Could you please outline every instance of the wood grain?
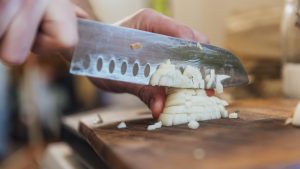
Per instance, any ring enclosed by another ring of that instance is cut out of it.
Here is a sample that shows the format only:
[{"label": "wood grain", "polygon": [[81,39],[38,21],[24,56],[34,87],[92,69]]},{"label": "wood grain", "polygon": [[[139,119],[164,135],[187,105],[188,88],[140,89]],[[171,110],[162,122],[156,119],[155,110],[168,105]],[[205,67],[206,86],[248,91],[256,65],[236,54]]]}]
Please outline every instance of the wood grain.
[{"label": "wood grain", "polygon": [[[290,126],[284,126],[285,119],[291,115],[297,103],[297,100],[271,99],[269,100],[242,100],[234,103],[227,109],[230,111],[239,111],[239,119],[223,119],[201,122],[199,128],[195,130],[191,130],[185,125],[181,125],[174,127],[166,127],[153,131],[146,131],[146,126],[154,121],[150,119],[143,119],[126,121],[128,128],[124,129],[117,129],[117,117],[115,123],[111,123],[100,127],[91,127],[92,125],[83,121],[80,125],[80,132],[84,136],[100,157],[104,159],[109,167],[119,169],[146,169],[161,168],[165,169],[202,168],[215,169],[220,168],[224,169],[257,168],[282,168],[294,166],[300,167],[300,129]],[[195,151],[200,152],[195,155]]]}]

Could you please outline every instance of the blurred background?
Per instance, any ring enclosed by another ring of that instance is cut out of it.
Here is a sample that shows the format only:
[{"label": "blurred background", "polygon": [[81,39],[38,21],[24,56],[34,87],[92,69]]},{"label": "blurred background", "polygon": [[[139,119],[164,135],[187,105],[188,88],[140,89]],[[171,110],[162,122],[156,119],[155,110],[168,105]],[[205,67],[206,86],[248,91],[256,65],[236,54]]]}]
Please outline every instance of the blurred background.
[{"label": "blurred background", "polygon": [[[191,0],[187,1],[167,0],[73,0],[89,13],[93,18],[107,23],[113,23],[133,13],[141,8],[152,8],[194,28],[206,34],[210,38],[210,43],[228,49],[240,57],[248,72],[252,83],[244,87],[229,89],[221,96],[229,100],[260,97],[285,97],[281,75],[283,64],[286,57],[281,45],[287,38],[286,32],[290,31],[289,23],[284,19],[290,19],[284,15],[285,4],[292,3],[292,0],[225,0],[221,1],[215,0]],[[31,55],[24,65],[17,67],[7,67],[0,64],[0,157],[3,168],[34,168],[38,165],[34,159],[41,156],[46,145],[60,140],[60,124],[63,116],[98,108],[108,107],[116,109],[120,108],[145,107],[136,97],[125,94],[111,94],[97,89],[85,78],[69,75],[68,70],[68,65],[63,59],[56,57],[49,58]],[[17,159],[26,164],[17,166],[10,166]]]}]

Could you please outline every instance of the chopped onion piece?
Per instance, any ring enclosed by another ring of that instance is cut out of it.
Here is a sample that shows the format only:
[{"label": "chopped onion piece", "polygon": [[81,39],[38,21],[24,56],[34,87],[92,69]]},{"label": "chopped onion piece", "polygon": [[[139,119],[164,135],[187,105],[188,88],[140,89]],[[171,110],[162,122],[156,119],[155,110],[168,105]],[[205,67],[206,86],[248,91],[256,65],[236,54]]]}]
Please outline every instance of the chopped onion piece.
[{"label": "chopped onion piece", "polygon": [[123,128],[127,128],[127,127],[126,123],[122,121],[122,122],[118,124],[117,128],[122,129]]},{"label": "chopped onion piece", "polygon": [[156,123],[152,125],[148,125],[147,130],[149,131],[157,129],[162,127],[162,122],[160,121],[158,122],[156,122]]},{"label": "chopped onion piece", "polygon": [[200,50],[204,50],[203,49],[202,45],[198,42],[197,41],[197,46]]},{"label": "chopped onion piece", "polygon": [[214,96],[210,97],[206,94],[205,90],[199,89],[169,89],[167,92],[167,98],[165,103],[165,107],[162,113],[159,118],[162,122],[163,126],[169,126],[183,124],[188,123],[192,120],[199,121],[216,119],[223,118],[228,116],[225,107],[228,103]]},{"label": "chopped onion piece", "polygon": [[228,117],[231,119],[237,119],[238,117],[238,113],[234,112],[232,113],[230,113]]},{"label": "chopped onion piece", "polygon": [[285,126],[286,125],[292,124],[293,120],[292,118],[287,118],[285,122]]},{"label": "chopped onion piece", "polygon": [[193,120],[192,120],[188,123],[188,127],[192,129],[197,129],[199,127],[199,123],[197,121]]},{"label": "chopped onion piece", "polygon": [[297,105],[292,118],[290,118],[286,120],[286,124],[289,124],[290,123],[295,126],[300,127],[300,101]]},{"label": "chopped onion piece", "polygon": [[[197,121],[210,120],[214,119],[225,118],[229,116],[225,108],[228,104],[224,101],[215,97],[211,97],[207,95],[204,89],[210,89],[214,88],[219,93],[223,92],[222,81],[230,76],[216,74],[215,69],[209,69],[204,71],[207,72],[205,79],[201,73],[199,67],[194,67],[190,65],[185,66],[183,70],[176,65],[172,64],[170,60],[168,60],[164,63],[160,64],[156,70],[151,77],[150,82],[151,85],[174,87],[175,88],[169,88],[167,94],[167,98],[165,103],[165,107],[162,113],[159,118],[163,126],[169,126],[189,123],[188,126],[193,128],[197,127]],[[147,126],[147,130],[154,130],[157,128],[155,124]]]}]

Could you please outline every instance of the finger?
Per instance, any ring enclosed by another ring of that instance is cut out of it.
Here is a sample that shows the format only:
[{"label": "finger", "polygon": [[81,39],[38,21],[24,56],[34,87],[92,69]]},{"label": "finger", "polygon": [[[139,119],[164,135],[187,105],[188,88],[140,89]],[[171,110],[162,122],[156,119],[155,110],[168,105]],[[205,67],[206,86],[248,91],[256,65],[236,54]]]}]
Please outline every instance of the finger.
[{"label": "finger", "polygon": [[76,16],[80,18],[89,19],[90,17],[88,13],[84,10],[78,6],[76,5],[74,5],[74,8]]},{"label": "finger", "polygon": [[[152,94],[149,108],[151,109],[152,115],[154,119],[158,119],[160,114],[163,112],[165,102],[166,98],[165,89],[163,88],[159,88],[161,89],[153,89],[156,90],[156,92],[154,91]],[[149,90],[148,92],[150,92]]]},{"label": "finger", "polygon": [[13,19],[13,20],[3,38],[1,43],[0,50],[0,55],[3,61],[8,64],[20,64],[24,62],[26,58],[29,53],[35,37],[40,22],[43,15],[48,2],[47,0],[38,0],[40,1],[32,0],[23,1],[22,8]]},{"label": "finger", "polygon": [[77,22],[73,4],[68,0],[52,0],[46,11],[39,33],[34,46],[33,51],[37,54],[43,55],[44,54],[55,53],[57,52],[70,50],[76,45],[78,41]]},{"label": "finger", "polygon": [[22,0],[0,0],[0,24],[0,37],[2,37],[5,31],[11,22],[13,18],[17,13],[19,11],[22,4]]},{"label": "finger", "polygon": [[134,94],[140,98],[150,109],[152,113],[153,117],[153,118],[157,119],[162,112],[164,107],[164,103],[166,98],[165,89],[164,87],[150,86],[140,86],[140,87],[135,89],[133,93]]},{"label": "finger", "polygon": [[194,30],[186,25],[182,24],[178,22],[173,19],[159,13],[158,13],[151,9],[143,9],[138,11],[138,12],[119,22],[116,24],[120,24],[123,26],[129,27],[146,31],[157,33],[184,39],[198,41],[202,43],[208,43],[208,38],[203,34]]},{"label": "finger", "polygon": [[207,36],[205,35],[201,32],[193,30],[195,37],[195,41],[197,41],[201,43],[209,44],[210,42]]},{"label": "finger", "polygon": [[168,17],[154,11],[150,10],[147,10],[143,12],[142,16],[145,15],[152,15],[148,21],[148,23],[145,23],[145,26],[142,24],[139,25],[155,33],[158,33],[167,35],[184,39],[198,41],[202,43],[207,43],[208,39],[205,35],[194,30],[188,26],[177,22],[174,20]]},{"label": "finger", "polygon": [[146,86],[142,85],[137,85],[124,82],[120,82],[104,79],[94,78],[90,78],[91,81],[98,87],[104,90],[118,93],[122,93],[124,92],[132,94],[138,96],[150,109],[154,118],[158,118],[160,114],[163,110],[166,97],[165,88],[163,87]]}]

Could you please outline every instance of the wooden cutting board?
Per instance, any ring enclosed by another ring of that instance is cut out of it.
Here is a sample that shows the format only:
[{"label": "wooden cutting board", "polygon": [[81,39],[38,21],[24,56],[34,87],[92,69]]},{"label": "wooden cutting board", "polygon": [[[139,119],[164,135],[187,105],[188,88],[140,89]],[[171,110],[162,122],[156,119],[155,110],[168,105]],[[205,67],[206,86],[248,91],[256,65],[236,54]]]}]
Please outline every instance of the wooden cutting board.
[{"label": "wooden cutting board", "polygon": [[[239,111],[239,119],[223,119],[201,122],[199,128],[195,130],[189,129],[187,125],[183,125],[172,127],[164,127],[151,132],[146,130],[147,125],[154,122],[148,113],[140,110],[127,112],[101,113],[103,123],[94,122],[97,117],[91,117],[81,120],[79,128],[80,132],[86,139],[101,158],[103,158],[109,167],[116,169],[185,169],[197,169],[195,168],[215,169],[220,168],[224,169],[257,168],[300,168],[300,128],[284,125],[284,120],[292,114],[297,103],[297,100],[270,99],[268,100],[243,100],[235,102],[228,107],[229,112],[235,111]],[[119,129],[116,127],[120,120],[125,120],[129,128],[123,129]]]}]

